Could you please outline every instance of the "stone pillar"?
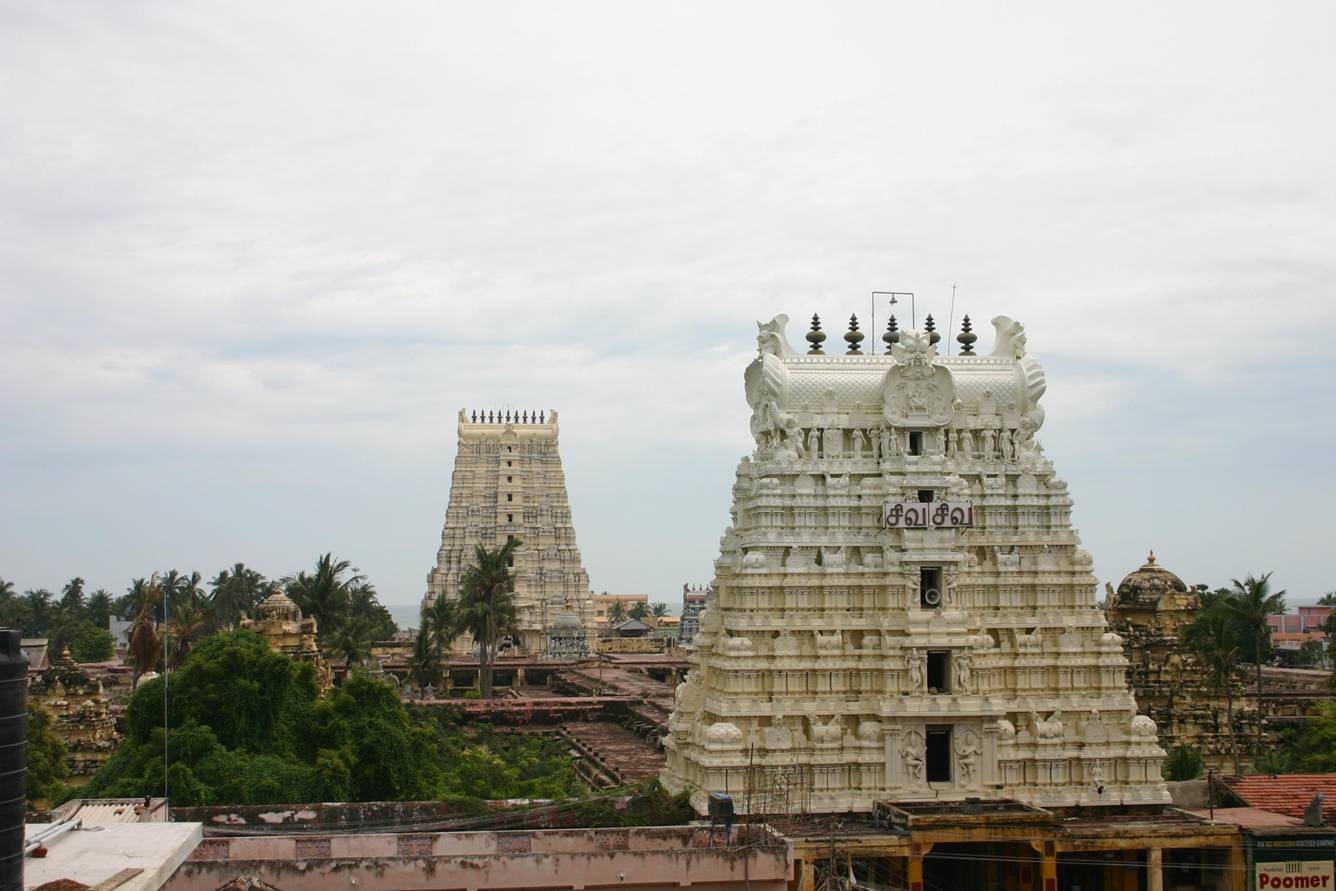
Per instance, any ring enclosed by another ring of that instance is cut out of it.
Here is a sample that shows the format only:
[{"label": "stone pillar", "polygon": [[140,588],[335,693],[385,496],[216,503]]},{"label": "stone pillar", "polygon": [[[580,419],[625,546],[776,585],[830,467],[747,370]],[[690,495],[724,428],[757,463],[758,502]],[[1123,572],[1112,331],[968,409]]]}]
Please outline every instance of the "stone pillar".
[{"label": "stone pillar", "polygon": [[1055,843],[1051,841],[1032,841],[1031,845],[1041,856],[1037,887],[1038,891],[1057,891],[1057,864]]},{"label": "stone pillar", "polygon": [[1163,891],[1163,848],[1154,847],[1149,849],[1147,884],[1147,891]]},{"label": "stone pillar", "polygon": [[907,866],[907,879],[909,891],[924,891],[923,859],[932,850],[932,843],[912,843],[911,852]]}]

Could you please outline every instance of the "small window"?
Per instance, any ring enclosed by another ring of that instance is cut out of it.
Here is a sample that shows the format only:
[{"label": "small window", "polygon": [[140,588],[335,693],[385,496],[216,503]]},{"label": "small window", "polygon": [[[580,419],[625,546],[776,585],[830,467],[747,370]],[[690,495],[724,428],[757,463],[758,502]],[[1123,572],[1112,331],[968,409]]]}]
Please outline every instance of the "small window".
[{"label": "small window", "polygon": [[511,475],[507,475],[505,480],[509,483],[513,481],[513,477]]},{"label": "small window", "polygon": [[506,523],[512,523],[514,522],[512,513],[508,513],[506,516]]},{"label": "small window", "polygon": [[929,489],[917,490],[917,498],[920,503],[931,503],[934,499],[934,490]]},{"label": "small window", "polygon": [[509,502],[513,502],[513,493],[507,493],[506,496],[506,501]]},{"label": "small window", "polygon": [[950,656],[948,651],[929,651],[927,655],[927,683],[930,693],[950,693],[949,680]]},{"label": "small window", "polygon": [[920,571],[920,604],[922,608],[934,609],[942,605],[941,580],[941,569],[937,567],[922,567]]},{"label": "small window", "polygon": [[506,464],[508,468],[512,466],[512,461],[507,459]]},{"label": "small window", "polygon": [[926,750],[926,777],[929,782],[951,782],[951,726],[931,726],[927,727]]},{"label": "small window", "polygon": [[912,456],[919,456],[923,454],[923,432],[909,432],[909,438],[908,453]]},{"label": "small window", "polygon": [[513,452],[513,447],[511,446],[507,446],[507,450],[508,454]]}]

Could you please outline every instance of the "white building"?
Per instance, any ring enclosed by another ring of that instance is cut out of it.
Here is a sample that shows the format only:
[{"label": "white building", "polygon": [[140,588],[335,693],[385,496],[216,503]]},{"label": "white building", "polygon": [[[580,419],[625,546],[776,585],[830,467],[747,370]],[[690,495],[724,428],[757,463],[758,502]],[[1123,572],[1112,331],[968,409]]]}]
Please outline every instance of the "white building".
[{"label": "white building", "polygon": [[739,810],[747,810],[746,795],[779,782],[801,790],[804,808],[816,812],[869,811],[876,801],[1012,798],[1041,806],[1168,802],[1155,724],[1137,712],[1126,684],[1121,639],[1108,631],[1097,604],[1092,562],[1071,525],[1072,498],[1035,436],[1044,421],[1045,376],[1017,322],[996,318],[997,342],[991,356],[971,355],[972,335],[964,335],[965,355],[942,357],[931,332],[901,331],[892,355],[826,354],[794,351],[784,337],[787,316],[759,326],[759,355],[746,369],[745,386],[756,450],[738,464],[730,526],[724,531],[710,598],[670,723],[663,783],[672,791],[687,789],[701,811],[710,792],[730,792]]},{"label": "white building", "polygon": [[[473,412],[459,411],[458,446],[441,543],[434,568],[428,573],[424,607],[439,597],[457,598],[460,576],[474,561],[475,548],[480,544],[496,550],[511,537],[521,540],[512,569],[518,618],[513,647],[526,655],[545,655],[551,632],[557,631],[563,652],[571,649],[570,632],[571,618],[588,631],[592,621],[589,583],[577,544],[559,451],[557,412]],[[471,641],[462,637],[455,646],[464,652],[472,648]]]}]

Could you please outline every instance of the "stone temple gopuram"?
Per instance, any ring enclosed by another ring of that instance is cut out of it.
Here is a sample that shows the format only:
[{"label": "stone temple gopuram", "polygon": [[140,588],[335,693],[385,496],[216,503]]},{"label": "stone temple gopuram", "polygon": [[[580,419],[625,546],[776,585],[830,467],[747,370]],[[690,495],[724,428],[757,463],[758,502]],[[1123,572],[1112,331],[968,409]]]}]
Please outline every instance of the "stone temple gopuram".
[{"label": "stone temple gopuram", "polygon": [[[458,446],[445,521],[435,567],[428,573],[424,608],[438,597],[457,598],[461,574],[473,563],[476,545],[498,548],[512,536],[522,543],[515,553],[512,573],[518,618],[513,641],[514,650],[524,655],[572,658],[587,654],[593,612],[589,582],[577,544],[559,451],[557,412],[459,411]],[[455,641],[457,651],[470,652],[473,642],[465,636]]]},{"label": "stone temple gopuram", "polygon": [[1041,806],[1167,803],[1155,722],[1138,712],[1127,687],[1121,637],[1109,631],[1097,603],[1092,561],[1071,524],[1072,498],[1035,436],[1044,421],[1045,372],[1028,351],[1021,324],[996,317],[997,341],[991,355],[974,355],[967,316],[958,357],[939,355],[936,332],[887,329],[888,355],[864,355],[853,319],[846,354],[825,355],[816,318],[805,355],[790,348],[783,316],[759,326],[759,354],[744,374],[756,452],[740,461],[733,490],[732,524],[722,536],[711,595],[669,725],[663,784],[672,791],[689,790],[695,807],[704,812],[709,792],[728,792],[739,811],[770,809],[781,787],[789,808],[817,812],[870,811],[876,802],[1010,799]]}]

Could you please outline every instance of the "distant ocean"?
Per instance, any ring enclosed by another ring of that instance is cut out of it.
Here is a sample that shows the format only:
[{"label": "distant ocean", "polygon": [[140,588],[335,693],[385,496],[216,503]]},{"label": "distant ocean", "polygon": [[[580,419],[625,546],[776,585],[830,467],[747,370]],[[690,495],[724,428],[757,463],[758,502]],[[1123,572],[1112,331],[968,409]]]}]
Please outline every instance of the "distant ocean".
[{"label": "distant ocean", "polygon": [[417,628],[419,624],[419,604],[385,604],[400,629]]}]

